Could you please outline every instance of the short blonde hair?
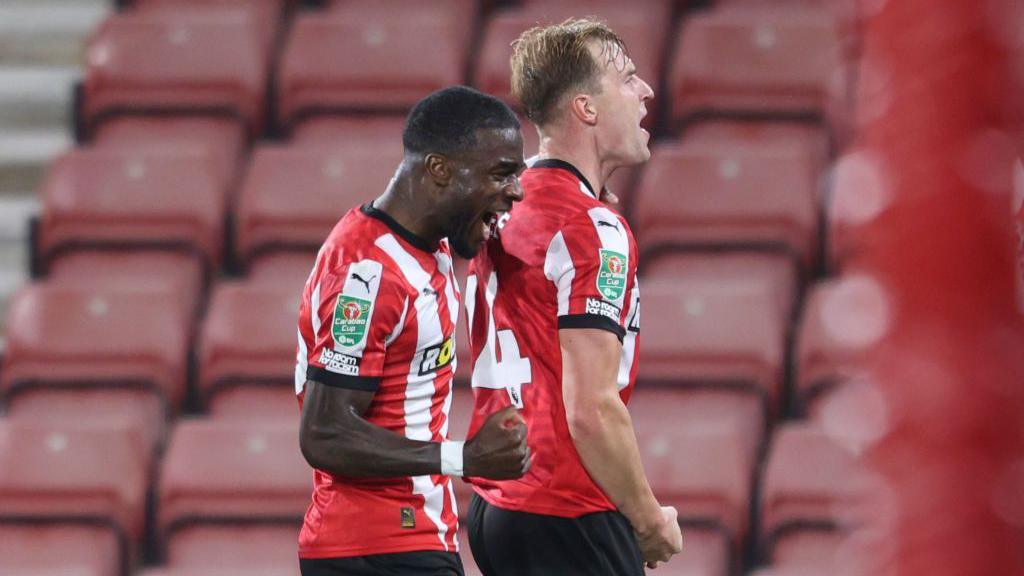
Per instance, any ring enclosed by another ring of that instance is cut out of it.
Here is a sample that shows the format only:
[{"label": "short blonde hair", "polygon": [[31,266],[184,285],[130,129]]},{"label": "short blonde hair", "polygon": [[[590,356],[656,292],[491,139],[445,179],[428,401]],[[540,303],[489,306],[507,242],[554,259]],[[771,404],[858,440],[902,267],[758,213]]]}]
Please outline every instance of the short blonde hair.
[{"label": "short blonde hair", "polygon": [[511,69],[511,84],[513,96],[519,100],[526,116],[536,125],[543,126],[550,121],[553,110],[563,96],[572,89],[596,92],[600,90],[599,79],[603,70],[589,50],[590,42],[597,42],[613,50],[610,57],[615,58],[620,51],[626,53],[625,43],[605,24],[593,19],[570,19],[559,24],[543,27],[535,27],[524,32],[512,44]]}]

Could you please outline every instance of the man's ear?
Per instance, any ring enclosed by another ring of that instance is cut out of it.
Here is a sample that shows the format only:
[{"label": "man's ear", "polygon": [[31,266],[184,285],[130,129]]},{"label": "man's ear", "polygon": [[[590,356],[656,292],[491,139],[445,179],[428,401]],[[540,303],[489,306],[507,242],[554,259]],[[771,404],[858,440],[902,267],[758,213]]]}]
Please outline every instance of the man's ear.
[{"label": "man's ear", "polygon": [[592,98],[586,94],[577,94],[570,100],[570,108],[572,115],[585,124],[591,126],[595,125],[597,121],[597,111]]},{"label": "man's ear", "polygon": [[453,172],[450,159],[443,155],[435,153],[426,155],[423,162],[427,173],[437,186],[444,187],[448,185],[452,178]]}]

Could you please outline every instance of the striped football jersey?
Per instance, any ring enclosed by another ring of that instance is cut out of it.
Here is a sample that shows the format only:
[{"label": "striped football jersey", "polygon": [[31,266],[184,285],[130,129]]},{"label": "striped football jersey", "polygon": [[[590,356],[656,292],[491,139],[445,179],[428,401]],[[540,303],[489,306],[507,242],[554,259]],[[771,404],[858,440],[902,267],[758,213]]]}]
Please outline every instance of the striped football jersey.
[{"label": "striped football jersey", "polygon": [[[455,361],[454,334],[461,297],[455,280],[450,250],[446,241],[432,247],[369,204],[347,213],[333,230],[320,251],[304,289],[300,307],[295,385],[301,407],[307,379],[322,385],[373,391],[373,401],[364,417],[373,424],[414,440],[439,442],[447,439]],[[414,551],[457,551],[457,510],[450,478],[442,475],[376,479],[340,477],[315,469],[313,494],[299,538],[299,556],[305,558],[345,557]]]},{"label": "striped football jersey", "polygon": [[487,415],[511,403],[519,407],[528,427],[528,441],[533,457],[531,469],[519,480],[499,481],[471,478],[475,491],[488,502],[503,509],[566,517],[616,509],[586,471],[570,437],[562,398],[559,329],[588,328],[612,331],[622,342],[618,379],[620,397],[627,403],[635,382],[640,315],[636,243],[624,218],[601,203],[582,175],[570,164],[556,160],[542,160],[533,164],[520,178],[525,197],[501,224],[497,235],[472,262],[466,288],[473,363],[472,379],[475,403],[470,436],[482,425]]}]

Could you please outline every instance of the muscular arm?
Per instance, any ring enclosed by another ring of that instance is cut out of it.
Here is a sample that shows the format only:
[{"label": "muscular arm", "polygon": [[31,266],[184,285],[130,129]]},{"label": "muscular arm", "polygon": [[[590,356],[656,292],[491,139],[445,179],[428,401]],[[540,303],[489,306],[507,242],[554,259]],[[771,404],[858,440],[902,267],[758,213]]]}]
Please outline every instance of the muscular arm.
[{"label": "muscular arm", "polygon": [[315,468],[332,474],[354,477],[390,477],[440,474],[440,443],[411,440],[367,421],[363,417],[373,398],[374,392],[327,386],[307,380],[300,425],[300,448],[308,463]]},{"label": "muscular arm", "polygon": [[654,531],[663,521],[662,511],[652,492],[644,473],[630,416],[619,395],[616,383],[622,346],[613,333],[598,329],[564,329],[559,331],[563,368],[562,378],[563,396],[569,430],[584,466],[594,480],[640,534]]}]

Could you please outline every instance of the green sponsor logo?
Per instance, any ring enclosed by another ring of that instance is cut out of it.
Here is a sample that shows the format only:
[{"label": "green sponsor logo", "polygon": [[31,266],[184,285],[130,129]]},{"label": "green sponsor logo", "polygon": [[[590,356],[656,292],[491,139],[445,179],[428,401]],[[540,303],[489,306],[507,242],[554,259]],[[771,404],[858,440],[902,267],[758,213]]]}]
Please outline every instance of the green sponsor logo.
[{"label": "green sponsor logo", "polygon": [[357,346],[364,340],[368,324],[371,302],[367,300],[339,294],[333,318],[332,333],[335,342],[338,346],[350,348]]},{"label": "green sponsor logo", "polygon": [[602,297],[608,300],[619,300],[623,295],[626,289],[627,267],[627,259],[625,255],[611,250],[600,249],[601,264],[597,276],[597,288]]}]

